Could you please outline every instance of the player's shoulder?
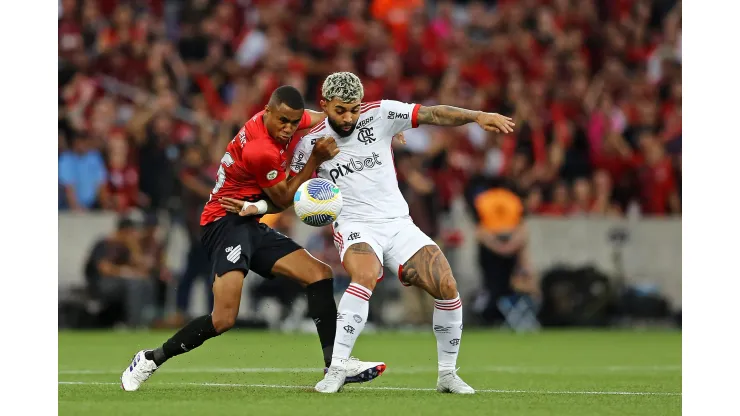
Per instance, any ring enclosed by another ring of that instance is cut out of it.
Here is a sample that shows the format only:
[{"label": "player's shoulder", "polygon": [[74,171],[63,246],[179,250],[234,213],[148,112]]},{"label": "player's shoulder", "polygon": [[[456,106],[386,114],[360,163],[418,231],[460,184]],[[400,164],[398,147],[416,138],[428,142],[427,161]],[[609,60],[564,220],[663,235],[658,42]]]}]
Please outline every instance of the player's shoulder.
[{"label": "player's shoulder", "polygon": [[240,134],[244,134],[251,140],[264,138],[267,134],[264,124],[262,122],[262,115],[264,112],[264,110],[257,113],[245,122],[240,131]]},{"label": "player's shoulder", "polygon": [[[268,159],[270,160],[279,158],[281,153],[281,147],[276,144],[274,140],[265,135],[266,136],[251,136],[244,142],[239,143],[239,147],[243,159],[255,161]],[[237,136],[234,141],[240,141],[239,136]]]},{"label": "player's shoulder", "polygon": [[331,129],[325,121],[323,121],[315,126],[304,135],[300,139],[298,147],[307,148],[313,147],[317,139],[331,134]]},{"label": "player's shoulder", "polygon": [[393,121],[399,119],[410,119],[414,108],[414,104],[402,102],[396,100],[385,99],[377,101],[363,103],[361,109],[362,115],[360,121],[367,125],[371,124],[373,122],[378,122]]},{"label": "player's shoulder", "polygon": [[369,114],[374,114],[378,112],[380,110],[381,106],[383,100],[379,100],[377,101],[370,101],[361,103],[360,110],[362,115]]},{"label": "player's shoulder", "polygon": [[303,137],[316,136],[322,136],[327,134],[330,130],[330,128],[327,123],[326,119],[323,120],[323,121],[319,123],[308,131]]},{"label": "player's shoulder", "polygon": [[396,100],[389,100],[385,99],[381,100],[379,108],[380,108],[382,113],[387,120],[404,119],[409,119],[414,108],[418,106],[417,104],[404,102]]}]

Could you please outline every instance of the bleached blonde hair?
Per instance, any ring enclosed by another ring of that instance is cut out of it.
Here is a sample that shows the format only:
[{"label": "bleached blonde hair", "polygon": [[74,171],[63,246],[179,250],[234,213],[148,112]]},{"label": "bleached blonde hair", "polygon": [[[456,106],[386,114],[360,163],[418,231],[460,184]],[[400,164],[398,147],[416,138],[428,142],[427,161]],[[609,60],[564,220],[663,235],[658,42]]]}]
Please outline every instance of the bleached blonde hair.
[{"label": "bleached blonde hair", "polygon": [[328,102],[336,97],[341,101],[347,103],[361,100],[364,96],[364,89],[361,81],[356,75],[350,72],[336,72],[328,76],[325,80],[322,87],[322,95]]}]

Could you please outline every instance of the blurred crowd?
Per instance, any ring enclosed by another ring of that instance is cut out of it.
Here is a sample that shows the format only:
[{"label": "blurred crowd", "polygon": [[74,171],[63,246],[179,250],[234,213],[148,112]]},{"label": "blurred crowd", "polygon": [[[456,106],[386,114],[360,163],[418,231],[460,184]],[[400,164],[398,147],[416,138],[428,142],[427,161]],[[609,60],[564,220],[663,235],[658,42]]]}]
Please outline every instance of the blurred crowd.
[{"label": "blurred crowd", "polygon": [[263,108],[273,88],[286,83],[301,89],[310,107],[317,110],[322,79],[333,71],[353,71],[363,78],[366,100],[391,99],[428,105],[445,104],[512,115],[518,125],[513,135],[492,135],[473,125],[456,128],[422,128],[406,131],[407,145],[394,143],[399,180],[416,222],[429,234],[440,238],[441,220],[457,198],[467,200],[494,181],[504,182],[521,197],[526,214],[554,216],[681,215],[681,1],[672,0],[501,0],[495,1],[393,0],[59,0],[59,210],[166,211],[182,222],[196,245],[200,210],[209,195],[226,144],[250,116]]},{"label": "blurred crowd", "polygon": [[408,166],[400,166],[406,186],[423,195],[433,189],[434,206],[444,210],[475,176],[510,176],[526,197],[528,212],[549,215],[593,214],[624,215],[632,205],[642,214],[665,215],[680,212],[681,152],[681,4],[671,0],[504,0],[490,2],[341,0],[184,0],[61,0],[59,24],[59,142],[60,208],[75,210],[106,209],[124,211],[132,207],[186,209],[206,197],[225,143],[250,115],[262,108],[272,89],[284,83],[298,86],[316,109],[322,77],[335,70],[350,70],[363,76],[367,101],[383,98],[428,104],[442,103],[514,115],[519,128],[514,136],[491,136],[474,126],[443,130],[427,129],[409,133]]}]

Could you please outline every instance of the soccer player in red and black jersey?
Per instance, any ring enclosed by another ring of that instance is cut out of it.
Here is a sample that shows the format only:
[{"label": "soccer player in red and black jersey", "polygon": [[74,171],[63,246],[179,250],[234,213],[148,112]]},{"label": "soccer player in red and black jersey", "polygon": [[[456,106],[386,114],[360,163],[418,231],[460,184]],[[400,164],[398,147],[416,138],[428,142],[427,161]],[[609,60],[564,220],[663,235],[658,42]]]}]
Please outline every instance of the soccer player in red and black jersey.
[{"label": "soccer player in red and black jersey", "polygon": [[[335,340],[337,308],[333,296],[333,275],[331,267],[316,259],[291,239],[258,221],[262,214],[281,210],[292,205],[293,196],[300,185],[311,177],[314,170],[322,163],[334,157],[339,152],[333,138],[318,140],[307,162],[308,169],[289,179],[286,175],[290,143],[296,131],[314,126],[325,119],[325,114],[304,109],[303,98],[298,90],[290,86],[282,86],[274,91],[265,110],[251,117],[228,145],[219,169],[216,183],[201,216],[202,241],[212,263],[215,280],[213,285],[214,305],[212,313],[194,319],[157,349],[139,351],[121,376],[122,388],[127,391],[137,390],[166,360],[197,348],[207,340],[223,333],[234,325],[239,307],[244,276],[251,270],[266,278],[282,276],[295,280],[306,288],[309,314],[315,322],[323,351],[325,367],[330,365]],[[385,364],[380,362],[363,362],[355,359],[347,376],[347,382],[360,382],[372,380],[385,370]],[[244,201],[244,211],[259,215],[241,215],[225,211],[225,199]]]}]

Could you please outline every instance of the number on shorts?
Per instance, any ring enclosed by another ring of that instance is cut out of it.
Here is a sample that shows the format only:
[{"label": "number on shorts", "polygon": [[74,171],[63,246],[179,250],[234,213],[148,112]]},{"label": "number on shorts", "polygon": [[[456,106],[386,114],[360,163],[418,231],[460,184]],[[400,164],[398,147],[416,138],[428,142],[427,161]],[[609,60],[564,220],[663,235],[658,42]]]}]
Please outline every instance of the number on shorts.
[{"label": "number on shorts", "polygon": [[212,194],[216,194],[220,189],[223,185],[226,179],[226,175],[225,168],[230,166],[235,162],[229,152],[226,152],[224,156],[222,157],[221,161],[221,165],[218,170],[217,177],[217,181],[212,191]]}]

